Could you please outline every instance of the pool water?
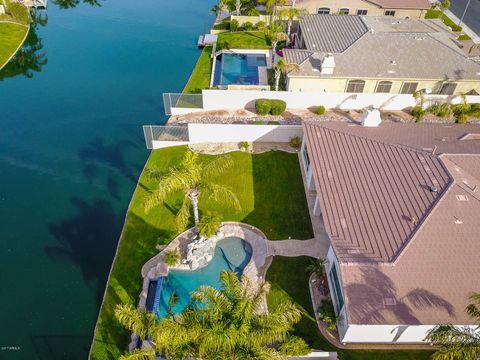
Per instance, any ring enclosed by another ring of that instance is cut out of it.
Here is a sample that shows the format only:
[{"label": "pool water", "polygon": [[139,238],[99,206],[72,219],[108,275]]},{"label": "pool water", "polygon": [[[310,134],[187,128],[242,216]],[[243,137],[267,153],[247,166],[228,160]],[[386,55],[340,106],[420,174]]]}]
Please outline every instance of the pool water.
[{"label": "pool water", "polygon": [[217,56],[214,82],[213,86],[235,84],[241,85],[258,85],[259,83],[258,67],[266,67],[266,57],[262,54],[222,54]]},{"label": "pool water", "polygon": [[239,238],[234,237],[230,237],[222,240],[217,243],[214,256],[207,266],[198,270],[192,271],[171,270],[167,278],[163,278],[163,284],[159,281],[161,288],[157,290],[158,303],[154,305],[154,311],[159,319],[167,315],[167,309],[171,295],[176,292],[178,296],[178,302],[172,309],[174,313],[181,313],[188,305],[191,293],[203,285],[208,285],[218,289],[220,285],[219,279],[221,271],[226,270],[235,271],[239,277],[250,260],[252,253],[251,246],[245,241]]}]

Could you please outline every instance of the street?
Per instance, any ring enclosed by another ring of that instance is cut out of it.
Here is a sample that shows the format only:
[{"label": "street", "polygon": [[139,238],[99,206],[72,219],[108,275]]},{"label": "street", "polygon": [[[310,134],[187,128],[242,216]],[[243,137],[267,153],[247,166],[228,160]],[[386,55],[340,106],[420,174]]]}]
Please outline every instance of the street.
[{"label": "street", "polygon": [[[468,8],[467,12],[464,18],[464,22],[475,32],[480,35],[480,0],[470,0],[470,4]],[[450,11],[454,13],[460,19],[464,10],[469,0],[452,0],[451,2]]]}]

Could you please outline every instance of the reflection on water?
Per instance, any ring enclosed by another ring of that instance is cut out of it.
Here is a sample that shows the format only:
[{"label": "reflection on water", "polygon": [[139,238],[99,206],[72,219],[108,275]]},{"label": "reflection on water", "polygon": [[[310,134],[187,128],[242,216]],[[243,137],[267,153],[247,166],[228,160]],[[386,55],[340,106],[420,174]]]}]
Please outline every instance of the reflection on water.
[{"label": "reflection on water", "polygon": [[[60,7],[62,9],[66,9],[73,8],[80,4],[81,2],[80,0],[53,0],[52,2],[56,5]],[[100,7],[101,5],[100,1],[96,0],[83,0],[82,3],[88,4],[92,6],[96,6]]]},{"label": "reflection on water", "polygon": [[42,41],[39,37],[37,31],[38,27],[47,25],[48,21],[48,14],[43,10],[32,10],[31,15],[32,20],[30,29],[26,39],[22,47],[2,70],[0,70],[0,80],[1,80],[19,75],[23,75],[29,78],[33,77],[35,72],[40,72],[43,66],[47,64],[47,58],[45,52],[41,51],[43,47]]}]

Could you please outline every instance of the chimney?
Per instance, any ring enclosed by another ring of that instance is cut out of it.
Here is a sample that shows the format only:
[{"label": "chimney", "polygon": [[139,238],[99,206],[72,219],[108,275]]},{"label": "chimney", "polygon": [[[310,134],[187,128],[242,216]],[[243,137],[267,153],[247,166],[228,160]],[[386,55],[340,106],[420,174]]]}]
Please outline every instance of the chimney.
[{"label": "chimney", "polygon": [[321,74],[324,75],[333,75],[334,70],[335,66],[335,62],[334,58],[332,54],[327,54],[329,55],[325,56],[322,62],[321,69]]}]

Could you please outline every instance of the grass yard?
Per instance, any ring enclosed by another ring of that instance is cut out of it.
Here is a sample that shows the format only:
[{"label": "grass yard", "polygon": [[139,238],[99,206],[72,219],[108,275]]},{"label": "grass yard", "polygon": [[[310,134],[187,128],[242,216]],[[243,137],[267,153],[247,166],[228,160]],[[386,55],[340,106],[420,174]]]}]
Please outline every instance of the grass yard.
[{"label": "grass yard", "polygon": [[4,20],[16,22],[21,24],[28,25],[30,21],[29,11],[26,6],[17,2],[13,3],[9,0],[6,0],[7,10],[5,14],[0,15],[0,21]]},{"label": "grass yard", "polygon": [[[222,213],[224,220],[242,221],[258,227],[271,239],[285,239],[289,238],[307,239],[313,236],[297,155],[280,152],[270,152],[256,155],[240,152],[235,152],[231,154],[235,164],[234,168],[215,179],[217,182],[229,185],[234,191],[242,204],[242,210],[236,214],[232,209],[208,202],[200,203],[200,213],[213,210]],[[140,179],[128,211],[117,254],[108,284],[104,301],[100,310],[91,358],[96,360],[117,359],[126,349],[130,336],[116,321],[113,314],[115,305],[121,303],[137,304],[142,282],[140,271],[144,262],[157,253],[154,246],[170,242],[177,234],[174,223],[174,215],[179,207],[182,195],[178,193],[168,198],[166,205],[156,208],[146,215],[143,209],[143,200],[149,189],[153,189],[156,183],[142,175]],[[146,166],[159,168],[165,170],[179,162],[187,148],[182,146],[152,151]],[[210,159],[209,155],[201,155],[201,158]]]},{"label": "grass yard", "polygon": [[391,351],[377,350],[341,350],[334,347],[321,335],[316,325],[310,295],[308,284],[308,276],[305,272],[305,268],[309,262],[309,257],[303,257],[290,258],[284,257],[275,257],[267,273],[266,279],[271,285],[271,289],[267,299],[269,308],[273,309],[281,303],[287,300],[295,302],[303,312],[303,317],[299,323],[294,327],[294,334],[303,338],[314,348],[329,351],[337,351],[341,360],[424,360],[429,359],[432,353],[428,351],[396,350]]},{"label": "grass yard", "polygon": [[428,19],[436,19],[441,17],[445,25],[449,27],[455,32],[460,32],[462,29],[462,27],[458,25],[450,19],[447,15],[443,14],[443,16],[442,16],[442,12],[440,10],[430,9],[426,12],[425,18]]},{"label": "grass yard", "polygon": [[21,43],[25,36],[29,28],[23,25],[8,23],[4,23],[0,22],[0,69],[4,66],[8,60],[15,52],[18,47]]},{"label": "grass yard", "polygon": [[210,85],[212,66],[212,60],[211,56],[212,50],[212,46],[206,46],[203,50],[189,79],[182,93],[201,93],[201,89],[208,89]]},{"label": "grass yard", "polygon": [[271,49],[267,41],[263,32],[251,32],[245,31],[243,32],[227,32],[218,34],[217,47],[217,51],[223,48],[238,49]]}]

